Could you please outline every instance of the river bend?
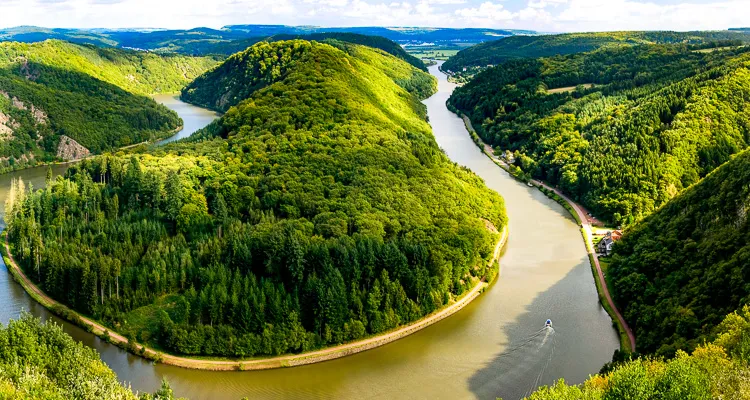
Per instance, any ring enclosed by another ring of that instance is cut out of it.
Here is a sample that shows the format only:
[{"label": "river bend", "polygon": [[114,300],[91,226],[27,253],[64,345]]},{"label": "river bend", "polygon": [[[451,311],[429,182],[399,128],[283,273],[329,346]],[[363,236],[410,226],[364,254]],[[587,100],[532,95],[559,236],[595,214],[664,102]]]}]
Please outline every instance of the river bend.
[{"label": "river bend", "polygon": [[[499,396],[509,400],[521,398],[536,387],[563,378],[570,383],[580,383],[607,362],[619,343],[610,318],[599,303],[591,270],[578,226],[562,207],[538,191],[514,180],[480,152],[468,135],[461,120],[444,107],[454,87],[434,65],[429,71],[439,80],[438,93],[425,101],[436,140],[452,160],[471,169],[505,198],[509,220],[510,237],[501,260],[501,274],[490,289],[457,314],[408,337],[382,347],[337,360],[296,368],[246,372],[220,372],[198,371],[151,363],[127,353],[72,325],[59,320],[33,301],[12,279],[0,260],[0,291],[0,322],[7,323],[24,309],[42,318],[56,320],[76,339],[97,350],[122,381],[129,382],[135,390],[155,391],[163,376],[168,379],[177,395],[194,399],[238,399],[244,396],[254,399],[318,399],[341,398],[374,399],[494,399]],[[215,118],[216,114],[182,102],[174,96],[156,96],[156,100],[175,110],[184,119],[184,129],[168,142],[189,135]],[[39,188],[43,186],[46,166],[0,175],[0,201],[4,201],[12,178],[19,177]],[[553,320],[554,330],[541,329],[547,317]],[[55,174],[64,173],[66,166],[54,166]]]}]

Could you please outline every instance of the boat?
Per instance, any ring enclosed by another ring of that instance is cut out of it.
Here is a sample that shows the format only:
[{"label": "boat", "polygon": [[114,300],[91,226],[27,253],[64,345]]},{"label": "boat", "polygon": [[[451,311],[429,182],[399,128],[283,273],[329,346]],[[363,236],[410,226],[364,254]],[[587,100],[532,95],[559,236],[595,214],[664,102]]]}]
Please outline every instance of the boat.
[{"label": "boat", "polygon": [[545,325],[545,327],[551,327],[551,319],[547,319]]}]

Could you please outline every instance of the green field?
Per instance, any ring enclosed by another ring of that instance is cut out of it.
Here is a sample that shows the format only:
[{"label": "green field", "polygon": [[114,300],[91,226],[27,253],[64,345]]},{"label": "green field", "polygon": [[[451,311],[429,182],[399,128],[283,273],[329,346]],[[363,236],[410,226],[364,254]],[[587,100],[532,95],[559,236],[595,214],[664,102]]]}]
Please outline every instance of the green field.
[{"label": "green field", "polygon": [[465,48],[472,46],[475,43],[456,43],[458,44],[436,45],[410,46],[403,47],[407,53],[422,59],[427,59],[446,60]]},{"label": "green field", "polygon": [[425,59],[425,58],[429,59],[446,60],[457,53],[460,50],[456,49],[437,49],[419,48],[417,49],[408,49],[407,52],[412,55],[419,58]]}]

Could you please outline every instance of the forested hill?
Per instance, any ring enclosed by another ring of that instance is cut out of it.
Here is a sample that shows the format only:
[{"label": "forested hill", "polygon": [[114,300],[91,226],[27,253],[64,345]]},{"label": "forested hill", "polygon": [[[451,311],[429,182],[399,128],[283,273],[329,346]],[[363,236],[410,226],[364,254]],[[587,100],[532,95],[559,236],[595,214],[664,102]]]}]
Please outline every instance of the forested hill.
[{"label": "forested hill", "polygon": [[750,54],[747,48],[710,51],[695,51],[683,45],[646,45],[601,50],[573,55],[511,61],[479,74],[466,85],[456,90],[448,102],[469,115],[482,139],[501,149],[516,152],[515,163],[527,174],[546,180],[581,201],[599,216],[616,223],[629,224],[649,214],[685,188],[694,183],[748,145],[748,100],[750,96]]},{"label": "forested hill", "polygon": [[178,56],[167,56],[113,49],[102,49],[59,41],[47,41],[30,45],[22,43],[0,43],[0,171],[33,165],[41,161],[82,158],[87,155],[168,135],[181,124],[179,117],[173,112],[144,95],[159,92],[175,92],[216,63],[215,59]]},{"label": "forested hill", "polygon": [[[452,302],[483,278],[491,281],[498,268],[487,264],[506,222],[503,200],[471,172],[450,162],[435,143],[420,98],[434,92],[436,83],[433,77],[380,50],[352,44],[336,45],[298,40],[260,44],[211,71],[197,81],[210,85],[224,75],[227,65],[237,66],[237,80],[224,82],[243,87],[226,113],[200,141],[179,142],[132,156],[101,156],[71,167],[68,180],[60,178],[30,196],[16,185],[6,214],[13,251],[28,274],[51,296],[100,320],[133,339],[177,354],[242,357],[299,352],[374,335],[418,319]],[[197,93],[211,94],[204,86],[193,86]]]},{"label": "forested hill", "polygon": [[669,355],[677,349],[692,349],[707,337],[725,314],[750,301],[750,224],[747,220],[750,194],[750,152],[745,151],[675,198],[658,211],[631,228],[615,248],[615,257],[609,269],[610,278],[616,300],[637,337],[640,350]]},{"label": "forested hill", "polygon": [[670,44],[679,43],[699,46],[719,42],[750,43],[750,33],[735,31],[708,31],[686,32],[650,31],[635,31],[631,32],[576,33],[553,35],[523,36],[511,36],[493,41],[484,42],[461,51],[446,61],[442,66],[442,70],[461,71],[465,68],[480,67],[499,64],[506,61],[523,58],[531,58],[546,57],[591,51],[606,46],[627,46],[643,44]]},{"label": "forested hill", "polygon": [[[225,111],[239,102],[249,97],[258,90],[286,77],[288,72],[294,70],[294,66],[298,63],[312,62],[317,55],[311,52],[311,47],[304,45],[307,41],[294,41],[295,45],[290,45],[286,42],[262,42],[231,56],[223,63],[208,73],[199,77],[182,90],[182,100],[208,108]],[[391,76],[397,84],[421,97],[426,97],[434,91],[434,82],[427,74],[411,69],[404,68],[401,64],[395,70],[393,66],[398,64],[389,63],[383,66],[382,71]],[[331,39],[325,39],[326,43],[353,55],[363,51],[370,53],[374,48],[361,46],[348,42]],[[374,37],[373,41],[381,42]]]}]

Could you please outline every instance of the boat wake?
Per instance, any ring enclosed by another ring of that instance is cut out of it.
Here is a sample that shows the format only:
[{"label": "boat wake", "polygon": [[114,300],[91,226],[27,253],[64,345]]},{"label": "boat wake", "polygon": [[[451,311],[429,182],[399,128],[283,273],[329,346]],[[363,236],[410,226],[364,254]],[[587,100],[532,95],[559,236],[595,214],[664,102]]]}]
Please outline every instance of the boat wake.
[{"label": "boat wake", "polygon": [[[497,391],[505,393],[504,398],[509,399],[527,397],[541,385],[547,382],[545,375],[554,357],[556,344],[556,330],[550,326],[546,326],[541,329],[517,340],[495,358],[492,364],[495,366],[491,385],[497,388]],[[523,386],[519,387],[519,382],[530,382],[529,387]]]}]

